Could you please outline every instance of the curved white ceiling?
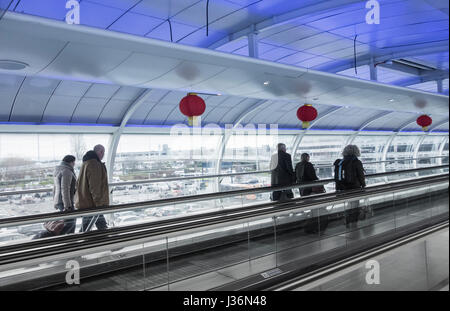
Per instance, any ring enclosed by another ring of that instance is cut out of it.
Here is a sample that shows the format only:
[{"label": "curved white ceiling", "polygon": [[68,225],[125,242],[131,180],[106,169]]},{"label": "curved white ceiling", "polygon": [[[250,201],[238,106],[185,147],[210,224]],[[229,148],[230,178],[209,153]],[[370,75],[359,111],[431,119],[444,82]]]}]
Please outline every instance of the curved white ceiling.
[{"label": "curved white ceiling", "polygon": [[[391,111],[435,114],[448,116],[448,96],[428,93],[400,87],[349,78],[331,74],[245,57],[233,55],[192,47],[77,25],[69,25],[65,23],[42,18],[7,12],[0,23],[0,58],[25,62],[31,66],[17,73],[24,75],[47,77],[65,80],[73,80],[106,83],[128,86],[214,93],[265,100],[290,101],[300,101],[316,99],[313,103],[336,106],[350,106],[364,108],[373,108]],[[264,85],[264,81],[269,81],[269,85]]]}]

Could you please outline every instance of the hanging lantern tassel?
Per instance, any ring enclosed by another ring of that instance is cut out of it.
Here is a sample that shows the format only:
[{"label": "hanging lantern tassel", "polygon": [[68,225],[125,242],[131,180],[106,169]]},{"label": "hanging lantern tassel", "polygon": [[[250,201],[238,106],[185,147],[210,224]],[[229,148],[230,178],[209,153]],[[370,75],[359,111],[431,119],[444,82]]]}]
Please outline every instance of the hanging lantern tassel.
[{"label": "hanging lantern tassel", "polygon": [[428,131],[428,127],[432,124],[432,118],[427,115],[423,115],[419,117],[418,117],[416,121],[419,126],[421,126],[423,131]]},{"label": "hanging lantern tassel", "polygon": [[310,127],[310,122],[316,119],[318,114],[316,109],[309,104],[305,104],[297,110],[297,116],[300,121],[302,121],[302,128],[305,129]]},{"label": "hanging lantern tassel", "polygon": [[200,119],[201,121],[201,116],[191,116],[189,117],[188,118],[188,125],[191,126],[199,126],[201,122]]}]

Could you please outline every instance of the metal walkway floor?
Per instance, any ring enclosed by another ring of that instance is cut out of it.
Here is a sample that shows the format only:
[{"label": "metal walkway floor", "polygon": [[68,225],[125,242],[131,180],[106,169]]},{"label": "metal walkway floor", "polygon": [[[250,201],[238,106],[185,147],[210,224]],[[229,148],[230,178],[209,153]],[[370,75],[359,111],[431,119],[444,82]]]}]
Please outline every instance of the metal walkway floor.
[{"label": "metal walkway floor", "polygon": [[366,262],[358,264],[296,289],[294,290],[329,291],[423,291],[448,290],[449,278],[449,232],[448,228],[444,229],[412,242],[406,244],[387,252],[373,258],[379,263],[379,284],[367,284],[366,277],[373,280],[373,266],[365,266]]},{"label": "metal walkway floor", "polygon": [[[350,232],[345,232],[340,225],[331,224],[320,238],[316,235],[307,235],[301,230],[293,230],[277,235],[277,255],[274,254],[275,250],[274,235],[251,240],[249,244],[245,241],[218,247],[176,258],[170,258],[169,275],[167,271],[166,262],[156,262],[136,267],[82,280],[81,285],[69,286],[54,286],[47,290],[142,290],[146,289],[161,290],[169,290],[167,283],[170,279],[170,290],[206,290],[235,281],[243,277],[263,272],[289,262],[305,257],[342,246],[353,241],[360,240],[379,233],[391,230],[400,224],[414,223],[417,219],[426,218],[426,213],[448,210],[448,202],[446,199],[433,208],[427,209],[416,209],[408,212],[399,210],[379,213],[368,220],[359,222],[358,228]],[[447,272],[448,270],[448,244],[447,246]],[[407,253],[405,259],[410,257]]]}]

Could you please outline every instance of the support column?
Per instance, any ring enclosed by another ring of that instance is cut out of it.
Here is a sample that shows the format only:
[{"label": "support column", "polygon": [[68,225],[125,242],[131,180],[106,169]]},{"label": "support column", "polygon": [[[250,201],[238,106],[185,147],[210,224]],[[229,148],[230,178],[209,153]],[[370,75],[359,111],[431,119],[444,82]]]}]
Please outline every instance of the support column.
[{"label": "support column", "polygon": [[443,140],[440,146],[439,145],[439,149],[438,156],[441,158],[438,158],[438,165],[443,165],[443,161],[442,158],[444,150],[446,143],[448,143],[449,139],[449,137],[448,136],[444,136]]},{"label": "support column", "polygon": [[[262,100],[257,102],[249,108],[242,113],[233,123],[232,127],[228,129],[226,127],[224,134],[221,139],[218,149],[216,165],[215,170],[216,174],[221,174],[221,167],[223,158],[228,141],[236,128],[240,125],[245,118],[259,109],[269,102],[268,100]],[[220,181],[217,177],[215,185],[216,192],[218,192],[220,188]]]},{"label": "support column", "polygon": [[377,69],[374,58],[372,57],[371,57],[369,66],[370,68],[370,80],[374,81],[378,81],[378,74]]},{"label": "support column", "polygon": [[444,80],[440,79],[436,81],[437,83],[437,92],[441,94],[443,94],[444,90],[443,92],[443,81]]},{"label": "support column", "polygon": [[[421,145],[425,139],[429,134],[428,132],[426,133],[425,133],[417,140],[416,145],[414,148],[413,157],[414,164],[414,168],[417,168],[418,161],[417,160],[418,155],[419,151]],[[416,174],[417,178],[419,176],[417,172]]]},{"label": "support column", "polygon": [[[385,150],[384,148],[383,153],[382,160],[381,158],[383,168],[383,172],[386,172],[386,167],[387,155],[390,147],[395,138],[399,133],[400,132],[395,132],[389,139],[385,146]],[[388,178],[386,175],[385,180],[386,184],[388,182]]]},{"label": "support column", "polygon": [[257,32],[253,32],[248,35],[248,42],[249,56],[253,58],[259,58],[258,43]]},{"label": "support column", "polygon": [[296,140],[294,142],[291,155],[292,153],[293,160],[295,159],[295,155],[298,148],[305,134],[317,123],[324,118],[342,109],[344,109],[344,107],[335,107],[326,112],[325,114],[315,120],[310,124],[309,128],[302,130],[301,131],[297,136]]},{"label": "support column", "polygon": [[113,176],[113,172],[116,154],[121,135],[128,121],[134,113],[139,106],[144,103],[151,93],[151,90],[147,89],[142,92],[131,104],[125,114],[122,120],[120,125],[110,138],[107,156],[107,160],[106,165],[107,165],[108,181],[112,183]]}]

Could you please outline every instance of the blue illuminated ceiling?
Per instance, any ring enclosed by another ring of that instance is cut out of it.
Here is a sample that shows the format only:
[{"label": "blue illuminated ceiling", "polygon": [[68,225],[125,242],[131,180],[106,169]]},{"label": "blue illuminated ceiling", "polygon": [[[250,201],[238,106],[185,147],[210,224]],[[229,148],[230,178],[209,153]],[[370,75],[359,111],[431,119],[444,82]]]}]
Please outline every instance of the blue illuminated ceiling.
[{"label": "blue illuminated ceiling", "polygon": [[[297,66],[354,76],[354,40],[356,35],[356,55],[358,59],[357,66],[366,66],[370,57],[382,59],[399,58],[411,60],[419,64],[423,63],[433,68],[448,72],[448,2],[432,0],[380,0],[380,25],[368,25],[365,19],[368,11],[365,7],[366,1],[345,0],[321,1],[313,0],[303,1],[281,0],[209,0],[209,33],[206,37],[206,0],[79,0],[80,8],[80,22],[84,25],[141,36],[195,46],[209,48],[240,55],[248,56],[248,43],[246,35],[252,25],[258,30],[259,58],[266,60]],[[9,4],[9,10],[64,21],[67,11],[65,7],[67,0],[1,0],[0,5],[4,10]],[[406,77],[404,72],[380,70],[378,81],[395,84]],[[369,80],[368,70],[362,70],[356,77]],[[413,86],[428,81],[410,81]],[[427,87],[426,91],[438,91]]]},{"label": "blue illuminated ceiling", "polygon": [[[449,13],[447,1],[425,0],[380,0],[381,18],[379,25],[368,25],[365,20],[366,14],[365,1],[345,0],[322,1],[318,0],[209,0],[209,14],[208,37],[206,33],[206,0],[80,0],[80,21],[82,25],[118,32],[194,46],[213,49],[222,52],[249,56],[248,35],[255,29],[257,33],[259,58],[288,65],[303,67],[370,80],[370,58],[377,63],[378,81],[437,93],[437,78],[443,79],[442,93],[448,94],[448,73],[449,69],[448,38]],[[139,89],[114,86],[102,86],[96,83],[38,79],[15,77],[15,82],[8,81],[7,75],[0,75],[0,96],[12,100],[5,106],[1,106],[1,121],[31,122],[118,123],[129,103],[139,93]],[[63,21],[68,11],[65,7],[67,0],[0,0],[1,9]],[[130,124],[168,124],[182,120],[174,106],[182,95],[172,91],[166,96],[173,96],[173,102],[166,99],[156,99],[143,106],[142,114],[133,116]],[[247,108],[255,104],[253,99],[229,97],[211,98],[207,99],[212,102],[205,114],[205,120],[209,122],[226,123],[234,121]],[[294,113],[298,103],[285,104],[275,103],[247,118],[249,122],[275,122],[291,128],[297,125]],[[372,118],[380,111],[370,110],[363,112],[354,110],[361,118],[344,118],[350,114],[338,115],[342,123],[325,119],[319,124],[321,128],[356,128],[366,120]],[[406,121],[410,116],[397,115],[396,119]],[[389,129],[386,122],[375,129]],[[318,110],[325,112],[331,107],[323,106]],[[355,65],[354,43],[356,43],[356,72]],[[45,83],[36,88],[35,83]],[[399,61],[392,64],[386,61]],[[87,114],[86,107],[92,111]]]}]

